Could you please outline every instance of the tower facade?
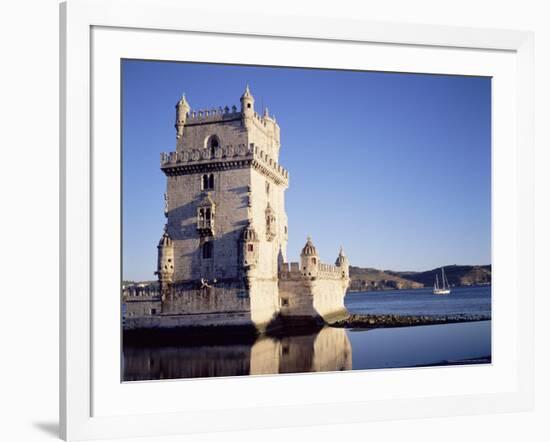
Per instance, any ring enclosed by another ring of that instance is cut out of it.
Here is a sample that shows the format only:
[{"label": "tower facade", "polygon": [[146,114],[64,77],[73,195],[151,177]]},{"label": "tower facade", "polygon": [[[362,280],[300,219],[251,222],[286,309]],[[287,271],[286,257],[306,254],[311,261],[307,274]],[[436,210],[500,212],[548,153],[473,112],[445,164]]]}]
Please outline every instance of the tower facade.
[{"label": "tower facade", "polygon": [[[171,242],[173,272],[165,286],[170,285],[169,293],[163,301],[163,312],[173,314],[205,311],[214,308],[219,312],[234,311],[258,324],[269,322],[280,311],[277,285],[279,260],[286,257],[288,227],[284,201],[284,192],[288,185],[288,172],[278,164],[280,145],[280,129],[275,119],[265,112],[262,116],[255,111],[253,97],[248,86],[241,97],[241,108],[225,106],[212,109],[192,110],[184,96],[176,105],[176,151],[161,156],[161,169],[167,177],[166,202],[166,233]],[[159,248],[159,267],[162,253],[164,263],[165,248]],[[164,273],[158,267],[159,282]]]}]

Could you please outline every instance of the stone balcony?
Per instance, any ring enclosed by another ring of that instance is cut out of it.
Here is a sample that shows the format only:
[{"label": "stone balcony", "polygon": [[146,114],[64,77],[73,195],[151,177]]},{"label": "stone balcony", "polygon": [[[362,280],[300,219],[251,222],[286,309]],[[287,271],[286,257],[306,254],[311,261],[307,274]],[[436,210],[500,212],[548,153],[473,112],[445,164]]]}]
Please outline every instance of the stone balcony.
[{"label": "stone balcony", "polygon": [[197,222],[197,230],[201,236],[214,236],[215,234],[215,228],[214,230],[215,224],[214,219],[201,219],[199,218]]},{"label": "stone balcony", "polygon": [[251,165],[257,169],[262,173],[271,177],[278,183],[288,186],[288,181],[289,175],[287,170],[285,169],[258,146],[241,144],[239,145],[229,145],[212,149],[204,148],[192,149],[188,149],[182,152],[163,152],[160,156],[160,166],[162,171],[167,175],[175,175],[195,173],[207,171],[244,167]]}]

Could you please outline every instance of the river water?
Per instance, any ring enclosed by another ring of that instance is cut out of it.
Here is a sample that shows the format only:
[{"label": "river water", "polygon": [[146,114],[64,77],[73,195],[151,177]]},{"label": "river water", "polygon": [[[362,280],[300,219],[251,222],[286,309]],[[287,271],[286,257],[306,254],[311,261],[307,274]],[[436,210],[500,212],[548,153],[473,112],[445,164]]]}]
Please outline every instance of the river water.
[{"label": "river water", "polygon": [[[123,373],[121,378],[125,381],[208,377],[351,370],[466,364],[491,363],[491,320],[463,323],[365,330],[325,327],[320,330],[291,336],[250,338],[229,342],[211,342],[204,344],[198,339],[184,345],[156,346],[124,345],[123,350]],[[353,293],[346,296],[346,306],[351,313],[413,315],[472,314],[490,314],[491,298],[490,286],[469,288],[454,288],[451,295],[434,295],[427,289],[380,292]]]},{"label": "river water", "polygon": [[431,288],[407,290],[376,291],[352,293],[347,294],[345,300],[346,306],[350,312],[362,314],[424,315],[428,316],[439,315],[475,314],[491,315],[491,286],[481,286],[453,288],[451,295],[434,295]]}]

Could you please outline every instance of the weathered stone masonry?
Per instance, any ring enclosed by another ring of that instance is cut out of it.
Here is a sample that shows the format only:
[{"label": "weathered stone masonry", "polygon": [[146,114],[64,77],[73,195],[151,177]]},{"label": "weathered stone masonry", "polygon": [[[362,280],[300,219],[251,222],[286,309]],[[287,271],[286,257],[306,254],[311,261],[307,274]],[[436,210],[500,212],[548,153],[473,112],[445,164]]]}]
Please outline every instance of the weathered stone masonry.
[{"label": "weathered stone masonry", "polygon": [[235,106],[193,112],[183,96],[176,106],[176,151],[161,154],[161,169],[168,179],[165,200],[166,225],[158,247],[157,275],[160,286],[157,298],[147,301],[135,296],[125,297],[126,310],[125,327],[130,328],[226,325],[251,325],[261,330],[283,318],[330,320],[346,313],[343,300],[349,281],[349,263],[341,249],[335,265],[322,264],[310,238],[302,250],[300,263],[286,263],[288,223],[285,207],[284,193],[289,183],[289,173],[278,162],[280,146],[280,128],[266,108],[262,116],[254,111],[254,99],[248,87],[241,98],[240,112]]}]

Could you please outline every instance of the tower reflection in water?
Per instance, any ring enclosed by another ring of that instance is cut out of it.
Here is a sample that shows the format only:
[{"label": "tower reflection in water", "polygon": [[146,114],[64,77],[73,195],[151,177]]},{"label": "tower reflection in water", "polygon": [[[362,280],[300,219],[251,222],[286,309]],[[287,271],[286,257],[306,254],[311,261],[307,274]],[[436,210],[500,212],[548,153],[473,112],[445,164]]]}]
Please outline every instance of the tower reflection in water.
[{"label": "tower reflection in water", "polygon": [[185,345],[159,346],[125,345],[123,351],[123,381],[232,376],[352,370],[352,350],[345,329],[325,327],[318,331],[300,335],[269,337],[265,336],[247,340],[243,338],[240,342],[218,343],[214,340],[208,343],[185,342]]}]

